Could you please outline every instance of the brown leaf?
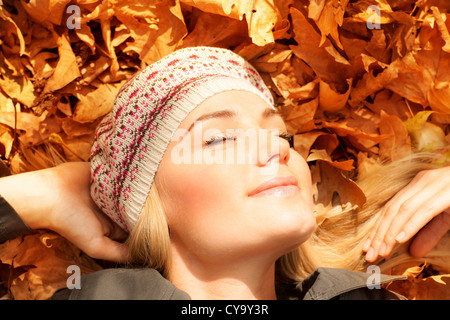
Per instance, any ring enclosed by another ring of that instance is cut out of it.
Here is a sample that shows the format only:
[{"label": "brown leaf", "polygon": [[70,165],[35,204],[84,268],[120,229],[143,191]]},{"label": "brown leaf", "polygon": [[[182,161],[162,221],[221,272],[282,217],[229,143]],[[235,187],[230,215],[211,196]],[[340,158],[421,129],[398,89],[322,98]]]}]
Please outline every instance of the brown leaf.
[{"label": "brown leaf", "polygon": [[345,107],[351,91],[352,85],[352,79],[348,79],[348,90],[344,93],[340,93],[333,89],[330,85],[323,81],[320,81],[319,85],[320,91],[319,98],[320,96],[320,108],[324,111],[332,112],[336,112],[340,110]]},{"label": "brown leaf", "polygon": [[339,92],[347,92],[346,79],[353,78],[352,69],[350,64],[333,46],[328,39],[320,47],[321,37],[300,11],[291,7],[291,13],[293,26],[294,38],[299,45],[291,45],[290,47],[295,55],[306,62],[314,71],[320,79],[335,86]]},{"label": "brown leaf", "polygon": [[33,70],[35,74],[39,75],[40,78],[47,79],[53,74],[56,63],[55,61],[58,57],[59,56],[55,53],[46,51],[42,51],[35,55],[34,57],[30,58],[30,62],[32,65],[34,70]]},{"label": "brown leaf", "polygon": [[443,130],[437,125],[427,121],[433,112],[434,111],[421,111],[416,114],[413,118],[409,119],[405,122],[405,126],[411,136],[413,145],[417,151],[427,152],[445,148],[448,144],[446,140],[445,134]]},{"label": "brown leaf", "polygon": [[424,265],[411,267],[404,272],[404,275],[409,278],[405,281],[396,281],[389,283],[386,287],[387,289],[401,294],[410,300],[450,300],[450,290],[447,289],[450,285],[450,274],[446,274],[427,276],[424,275],[435,273],[429,265],[425,264]]},{"label": "brown leaf", "polygon": [[346,120],[338,122],[329,122],[327,121],[323,123],[323,126],[333,131],[339,136],[345,137],[352,141],[354,147],[362,151],[366,151],[377,152],[376,145],[380,142],[389,137],[383,136],[377,133],[367,132],[363,131],[358,125],[358,123],[361,124],[363,120],[359,119],[362,121],[356,122],[352,125],[349,126],[350,120]]},{"label": "brown leaf", "polygon": [[317,87],[318,81],[314,80],[302,86],[299,85],[296,78],[291,70],[291,72],[287,71],[287,73],[283,72],[280,73],[276,72],[271,74],[271,79],[275,86],[275,90],[283,97],[287,99],[304,100],[308,100],[312,98],[316,98],[318,94],[318,89]]},{"label": "brown leaf", "polygon": [[[186,34],[186,28],[179,3],[175,1],[175,5],[172,5],[171,1],[162,1],[156,4],[152,1],[148,1],[148,4],[141,2],[137,3],[134,1],[114,1],[115,15],[126,27],[130,33],[133,42],[128,43],[123,52],[129,54],[133,52],[138,54],[142,62],[148,64],[156,61],[173,51],[178,46],[182,39]],[[102,19],[104,37],[108,40],[110,36],[106,36],[108,26],[109,16]],[[112,45],[107,46],[111,55],[115,54]]]},{"label": "brown leaf", "polygon": [[306,103],[300,104],[293,103],[288,105],[289,100],[285,101],[286,105],[281,107],[280,106],[280,111],[284,118],[289,132],[293,132],[295,134],[303,132],[308,132],[315,128],[314,115],[318,107],[318,100],[317,98]]},{"label": "brown leaf", "polygon": [[[234,19],[244,20],[244,16],[248,26],[248,33],[254,43],[259,46],[263,46],[274,42],[273,29],[279,22],[282,18],[280,11],[283,12],[288,10],[279,10],[272,1],[268,2],[269,1],[256,0],[251,2],[247,1],[236,1],[214,0],[199,1],[183,0],[182,2],[191,6],[193,6],[205,12],[228,16]],[[280,1],[280,8],[284,4]]]},{"label": "brown leaf", "polygon": [[[183,40],[182,47],[185,47],[201,45],[223,47],[235,47],[248,39],[248,35],[247,24],[243,21],[235,19],[222,15],[206,12],[200,12],[191,31]],[[227,28],[223,28],[226,24]]]},{"label": "brown leaf", "polygon": [[386,159],[390,159],[394,161],[403,158],[411,153],[411,140],[408,131],[405,126],[401,119],[393,115],[389,115],[382,110],[381,113],[380,123],[379,124],[380,134],[390,137],[379,143],[380,148],[379,153],[380,157]]},{"label": "brown leaf", "polygon": [[96,61],[90,62],[88,66],[85,66],[81,68],[80,72],[83,79],[81,84],[89,84],[93,81],[103,72],[108,69],[109,65],[109,61],[110,62],[108,58],[104,56],[100,56]]},{"label": "brown leaf", "polygon": [[444,19],[443,16],[447,19],[446,15],[444,13],[442,17],[439,7],[433,6],[431,8],[433,15],[436,20],[436,23],[441,34],[441,36],[445,43],[443,47],[442,48],[443,51],[450,53],[450,35]]},{"label": "brown leaf", "polygon": [[10,284],[9,289],[13,295],[14,299],[22,300],[35,299],[49,299],[57,289],[66,287],[66,283],[69,276],[67,269],[71,264],[80,267],[81,274],[85,274],[101,269],[101,267],[66,240],[53,232],[47,231],[37,231],[37,232],[4,243],[0,245],[0,260],[4,263],[15,269],[21,267],[25,269],[25,272],[8,281]]},{"label": "brown leaf", "polygon": [[117,84],[106,84],[101,86],[97,89],[90,92],[85,95],[80,95],[76,107],[73,119],[78,122],[91,122],[101,117],[107,113],[112,109],[113,103],[119,89],[124,82]]},{"label": "brown leaf", "polygon": [[[397,63],[397,76],[395,80],[386,85],[387,88],[406,98],[410,101],[426,106],[433,104],[438,112],[442,106],[439,102],[439,98],[435,100],[433,94],[430,90],[438,83],[448,81],[448,72],[445,71],[449,65],[449,54],[442,51],[442,39],[437,28],[431,28],[425,27],[421,29],[419,36],[421,46],[426,46],[428,50],[412,51],[409,53]],[[441,93],[445,94],[445,90]]]},{"label": "brown leaf", "polygon": [[380,115],[382,111],[383,111],[391,115],[394,115],[400,119],[400,120],[405,121],[411,117],[413,112],[414,113],[418,112],[423,109],[419,105],[409,102],[402,97],[395,93],[389,90],[380,90],[375,96],[372,102],[365,101],[364,105],[376,114]]},{"label": "brown leaf", "polygon": [[327,36],[330,35],[335,42],[339,48],[344,49],[339,39],[338,26],[342,26],[345,10],[348,0],[340,1],[334,1],[312,0],[308,8],[308,17],[313,19],[316,23],[321,32],[321,40],[319,46],[321,46],[325,41]]},{"label": "brown leaf", "polygon": [[45,93],[55,91],[62,88],[77,78],[81,76],[77,63],[77,59],[73,51],[69,40],[67,31],[65,31],[60,37],[55,31],[54,36],[57,39],[59,59],[52,76],[48,80],[43,91]]},{"label": "brown leaf", "polygon": [[87,24],[80,24],[80,28],[75,28],[76,35],[77,35],[79,39],[85,43],[91,50],[92,54],[95,54],[96,50],[95,43],[95,38],[91,30]]},{"label": "brown leaf", "polygon": [[51,133],[60,131],[59,126],[55,118],[49,117],[47,112],[44,113],[39,117],[29,113],[21,112],[17,113],[13,112],[0,112],[0,123],[5,124],[13,129],[22,130],[25,132],[20,136],[21,141],[28,146],[37,144],[48,138]]},{"label": "brown leaf", "polygon": [[333,166],[326,161],[318,160],[315,167],[312,168],[313,193],[315,205],[315,210],[317,214],[318,225],[328,217],[342,213],[345,210],[351,210],[362,206],[365,202],[366,198],[362,190],[358,187],[356,183],[344,176],[339,169]]},{"label": "brown leaf", "polygon": [[448,71],[450,67],[450,53],[439,51],[439,63],[433,80],[431,83],[427,98],[431,108],[436,111],[446,114],[450,113],[450,107],[448,102],[450,101],[450,75]]},{"label": "brown leaf", "polygon": [[259,57],[256,59],[250,60],[250,62],[258,71],[263,72],[267,72],[269,73],[276,72],[279,64],[284,62],[291,57],[292,51],[288,48],[284,46],[275,45],[273,49],[268,53]]},{"label": "brown leaf", "polygon": [[0,143],[3,147],[2,154],[4,154],[5,158],[8,159],[10,158],[10,153],[11,153],[14,141],[14,137],[10,130],[4,127],[0,127]]},{"label": "brown leaf", "polygon": [[353,162],[354,162],[352,159],[340,162],[336,161],[333,161],[325,149],[319,149],[321,150],[314,149],[316,150],[311,150],[309,155],[307,159],[308,162],[313,161],[321,160],[324,161],[337,168],[346,171],[350,171],[354,169]]},{"label": "brown leaf", "polygon": [[16,23],[6,11],[3,6],[0,6],[0,29],[9,34],[9,41],[5,41],[6,39],[4,41],[11,47],[15,45],[15,39],[11,38],[12,34],[16,34],[19,44],[19,54],[20,56],[24,54],[25,48],[25,41],[22,33]]},{"label": "brown leaf", "polygon": [[9,64],[7,59],[1,55],[0,51],[0,89],[9,97],[17,100],[26,106],[31,107],[36,97],[36,95],[33,84],[29,78],[25,76],[16,76],[14,68]]},{"label": "brown leaf", "polygon": [[[356,3],[352,3],[349,12],[351,15],[349,19],[366,23],[369,21],[372,22],[377,17],[377,23],[380,23],[380,25],[387,24],[393,22],[393,19],[391,15],[393,11],[391,7],[387,1],[383,0],[364,0],[362,1],[357,1]],[[375,6],[378,8],[380,15],[374,13],[374,10],[368,10],[370,6]]]},{"label": "brown leaf", "polygon": [[398,78],[398,74],[400,69],[404,64],[402,60],[397,60],[391,64],[378,74],[377,74],[372,70],[365,74],[362,79],[357,82],[356,86],[352,89],[348,103],[353,107],[356,107],[364,100],[369,96],[379,91],[383,88],[387,86],[391,83]]},{"label": "brown leaf", "polygon": [[327,133],[318,130],[314,130],[303,133],[297,134],[294,137],[294,149],[301,155],[306,159],[310,151],[313,146],[317,149],[326,149],[328,154],[331,154],[339,144],[339,142],[336,135]]},{"label": "brown leaf", "polygon": [[48,0],[42,1],[33,0],[25,2],[21,0],[21,3],[28,14],[33,20],[41,24],[47,25],[51,23],[56,25],[60,25],[62,21],[61,21],[67,5],[71,0]]}]

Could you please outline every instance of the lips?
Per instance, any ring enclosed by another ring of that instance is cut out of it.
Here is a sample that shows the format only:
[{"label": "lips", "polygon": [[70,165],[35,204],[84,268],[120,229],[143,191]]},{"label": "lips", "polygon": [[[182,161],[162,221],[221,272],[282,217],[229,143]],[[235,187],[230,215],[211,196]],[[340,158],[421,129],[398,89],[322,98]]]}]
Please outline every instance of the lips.
[{"label": "lips", "polygon": [[292,176],[287,177],[276,177],[264,182],[255,189],[248,194],[249,197],[276,196],[279,197],[284,197],[292,195],[300,191],[298,186],[298,182],[296,178]]}]

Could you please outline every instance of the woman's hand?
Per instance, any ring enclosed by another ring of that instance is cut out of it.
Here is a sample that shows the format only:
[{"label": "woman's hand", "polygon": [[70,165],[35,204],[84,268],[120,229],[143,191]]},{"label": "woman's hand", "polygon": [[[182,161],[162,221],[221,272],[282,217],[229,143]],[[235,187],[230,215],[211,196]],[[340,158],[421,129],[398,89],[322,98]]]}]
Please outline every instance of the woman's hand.
[{"label": "woman's hand", "polygon": [[372,232],[363,247],[368,262],[374,262],[380,256],[385,257],[389,255],[396,244],[406,242],[417,234],[409,249],[412,256],[421,257],[427,254],[450,228],[450,166],[436,169],[422,171],[402,190],[389,201],[383,209],[376,228]]},{"label": "woman's hand", "polygon": [[0,193],[11,205],[27,225],[32,229],[48,229],[57,232],[93,258],[122,262],[126,261],[128,252],[126,246],[118,241],[124,241],[127,235],[121,228],[100,211],[91,198],[89,189],[90,171],[89,163],[83,162],[70,162],[52,168],[8,176],[0,179]]}]

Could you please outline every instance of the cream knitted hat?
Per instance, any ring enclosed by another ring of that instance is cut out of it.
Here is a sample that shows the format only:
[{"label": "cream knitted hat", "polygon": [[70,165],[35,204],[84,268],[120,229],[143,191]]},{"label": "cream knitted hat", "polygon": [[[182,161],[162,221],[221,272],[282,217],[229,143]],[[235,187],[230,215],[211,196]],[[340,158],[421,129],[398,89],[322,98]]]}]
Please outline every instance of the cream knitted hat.
[{"label": "cream knitted hat", "polygon": [[111,112],[107,114],[97,128],[91,152],[91,196],[104,213],[125,230],[129,232],[134,228],[148,196],[156,171],[174,132],[190,112],[207,98],[223,91],[238,90],[250,91],[260,96],[273,106],[273,98],[257,71],[241,57],[231,51],[225,49],[205,47],[192,47],[178,50],[138,72],[121,88],[116,98]]}]

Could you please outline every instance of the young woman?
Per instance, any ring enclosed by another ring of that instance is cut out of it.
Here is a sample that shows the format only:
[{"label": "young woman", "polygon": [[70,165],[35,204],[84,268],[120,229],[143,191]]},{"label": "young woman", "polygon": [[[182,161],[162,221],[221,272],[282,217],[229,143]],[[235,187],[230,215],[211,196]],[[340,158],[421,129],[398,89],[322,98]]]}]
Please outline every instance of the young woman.
[{"label": "young woman", "polygon": [[[81,290],[64,290],[56,294],[57,298],[107,299],[181,298],[206,299],[347,298],[389,298],[394,297],[384,290],[375,291],[367,289],[367,274],[336,269],[319,269],[298,285],[306,264],[317,265],[309,261],[302,261],[302,246],[307,243],[316,226],[313,210],[310,172],[304,159],[290,147],[290,139],[283,121],[274,108],[271,95],[256,70],[240,57],[225,49],[198,47],[178,50],[135,75],[121,90],[110,113],[98,127],[91,158],[91,195],[97,206],[130,236],[127,242],[130,262],[146,267],[142,269],[112,269],[84,276]],[[362,240],[367,238],[367,234],[360,239],[361,248],[370,252],[370,260],[389,253],[393,246],[391,240],[380,246],[390,225],[395,225],[395,231],[406,234],[398,241],[406,241],[432,218],[446,220],[446,213],[441,214],[450,204],[442,196],[434,211],[428,211],[428,221],[416,221],[413,229],[404,223],[410,214],[400,210],[389,210],[363,248]],[[122,245],[107,241],[104,236],[115,228],[101,218],[92,224],[97,248],[107,244],[116,260],[123,260],[126,250]],[[86,243],[92,242],[83,230],[71,230],[68,239],[76,239],[79,233]],[[418,190],[413,184],[391,203],[407,199],[407,195]],[[422,175],[419,179],[422,187],[434,188],[430,176]],[[75,219],[59,219],[52,227],[58,231]],[[276,286],[277,279],[290,280],[291,286]],[[442,236],[444,228],[441,223],[439,230]],[[330,289],[330,280],[336,291]],[[112,237],[122,239],[123,234]]]}]

